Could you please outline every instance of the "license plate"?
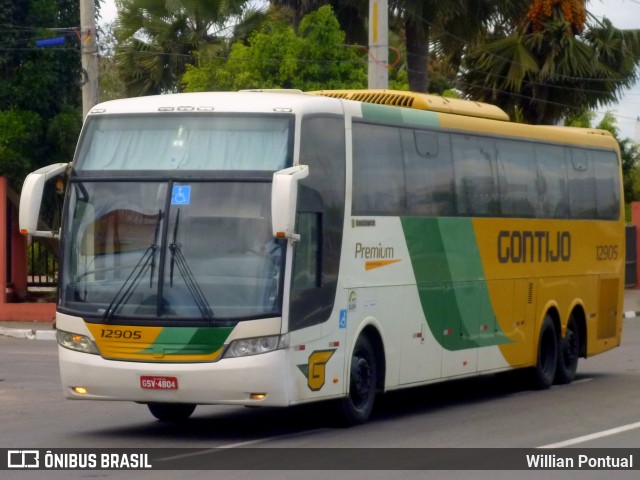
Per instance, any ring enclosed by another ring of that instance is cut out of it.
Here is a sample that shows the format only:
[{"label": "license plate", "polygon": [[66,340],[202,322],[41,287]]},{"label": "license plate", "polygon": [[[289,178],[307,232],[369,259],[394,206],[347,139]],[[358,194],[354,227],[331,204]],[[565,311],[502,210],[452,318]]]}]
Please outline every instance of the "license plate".
[{"label": "license plate", "polygon": [[140,376],[140,385],[142,389],[161,390],[178,390],[178,382],[176,377],[160,376]]}]

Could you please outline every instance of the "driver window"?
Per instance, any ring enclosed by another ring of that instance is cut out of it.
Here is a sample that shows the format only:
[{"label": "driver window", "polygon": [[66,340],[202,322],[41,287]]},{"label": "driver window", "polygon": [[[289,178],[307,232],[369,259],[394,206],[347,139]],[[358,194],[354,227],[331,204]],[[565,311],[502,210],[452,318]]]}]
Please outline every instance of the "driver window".
[{"label": "driver window", "polygon": [[295,251],[293,279],[293,290],[304,290],[320,287],[319,264],[319,250],[320,214],[312,212],[300,212],[297,221],[298,226],[297,231],[300,235],[300,241],[296,243]]}]

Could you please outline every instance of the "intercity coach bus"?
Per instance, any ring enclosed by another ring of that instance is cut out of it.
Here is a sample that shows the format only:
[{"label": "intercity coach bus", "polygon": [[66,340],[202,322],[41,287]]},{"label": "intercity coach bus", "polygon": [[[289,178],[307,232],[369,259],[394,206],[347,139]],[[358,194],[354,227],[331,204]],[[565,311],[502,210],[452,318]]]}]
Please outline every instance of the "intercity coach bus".
[{"label": "intercity coach bus", "polygon": [[[197,404],[286,406],[332,399],[348,425],[367,421],[378,393],[451,379],[524,368],[538,388],[573,381],[579,360],[619,346],[622,326],[624,230],[620,153],[615,139],[603,130],[513,124],[501,109],[482,103],[397,91],[245,91],[163,95],[112,101],[97,105],[87,116],[72,163],[48,166],[29,175],[23,186],[19,221],[24,234],[60,236],[61,258],[56,322],[62,385],[68,399],[124,400],[142,403],[161,421],[188,419]],[[46,183],[62,177],[66,187],[61,228],[38,230],[38,216]]]}]

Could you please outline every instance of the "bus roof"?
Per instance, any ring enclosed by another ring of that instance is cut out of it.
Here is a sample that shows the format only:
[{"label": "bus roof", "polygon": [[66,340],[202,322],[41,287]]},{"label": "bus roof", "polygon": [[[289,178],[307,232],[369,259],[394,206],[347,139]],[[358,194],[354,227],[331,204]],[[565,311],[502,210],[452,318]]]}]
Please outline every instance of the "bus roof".
[{"label": "bus roof", "polygon": [[[409,124],[423,116],[438,115],[438,126],[447,129],[467,131],[502,136],[508,136],[617,149],[617,143],[611,133],[604,130],[544,125],[532,125],[510,122],[507,114],[498,107],[486,103],[448,98],[420,93],[388,90],[326,90],[307,92],[296,90],[272,90],[266,89],[234,92],[206,92],[157,95],[109,101],[99,104],[92,108],[89,115],[116,114],[139,114],[165,112],[234,112],[260,113],[289,112],[299,114],[318,112],[341,114],[345,113],[343,102],[373,104],[382,109],[388,108],[390,113],[398,110],[415,112],[405,121]],[[397,115],[392,115],[397,121]]]},{"label": "bus roof", "polygon": [[90,111],[90,115],[117,114],[137,114],[171,112],[235,112],[244,113],[305,112],[311,110],[333,113],[342,113],[342,103],[333,99],[304,94],[298,90],[249,90],[237,92],[202,92],[156,95],[121,99],[104,102],[93,107]]},{"label": "bus roof", "polygon": [[404,121],[410,124],[419,120],[421,111],[424,115],[438,115],[438,125],[445,129],[466,131],[501,136],[507,136],[537,140],[618,149],[617,142],[610,132],[602,129],[570,127],[549,125],[533,125],[514,122],[510,122],[507,114],[497,106],[486,103],[411,92],[387,90],[324,90],[306,93],[376,105],[381,108],[390,107],[390,111],[399,109],[415,111],[417,115],[388,115],[389,121]]},{"label": "bus roof", "polygon": [[499,107],[486,103],[406,91],[384,90],[322,90],[309,93],[319,95],[363,102],[408,108],[476,117],[505,121],[509,121],[509,116]]}]

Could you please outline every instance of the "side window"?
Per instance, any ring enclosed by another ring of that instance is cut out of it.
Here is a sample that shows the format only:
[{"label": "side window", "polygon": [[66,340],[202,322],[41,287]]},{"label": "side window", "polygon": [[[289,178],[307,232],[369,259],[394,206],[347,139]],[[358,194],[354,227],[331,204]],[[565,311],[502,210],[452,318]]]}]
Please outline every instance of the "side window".
[{"label": "side window", "polygon": [[321,237],[320,239],[321,214],[313,212],[299,212],[297,222],[297,232],[301,237],[300,241],[296,243],[294,252],[294,258],[292,290],[297,291],[320,287],[320,251]]},{"label": "side window", "polygon": [[568,148],[564,151],[569,156],[568,169],[570,210],[571,218],[580,219],[593,219],[597,218],[597,205],[595,191],[595,180],[594,169],[589,163],[589,155],[587,150],[575,148]]},{"label": "side window", "polygon": [[499,139],[496,143],[501,215],[512,217],[535,217],[537,213],[538,202],[537,177],[533,144],[528,142]]},{"label": "side window", "polygon": [[493,140],[477,136],[454,134],[452,138],[452,148],[454,163],[456,190],[456,203],[458,216],[497,216],[499,212],[499,206],[496,182],[495,167],[495,149]]},{"label": "side window", "polygon": [[345,183],[345,117],[334,115],[310,115],[302,119],[300,147],[300,163],[309,166],[309,176],[301,182],[298,192],[298,211],[297,230],[302,240],[295,246],[293,279],[290,304],[289,329],[293,331],[324,322],[330,317],[334,304],[339,270],[343,231]]},{"label": "side window", "polygon": [[536,162],[538,171],[537,180],[537,189],[540,201],[540,216],[543,218],[567,218],[569,213],[568,191],[567,178],[567,168],[565,160],[565,148],[558,146],[538,144],[535,147]]},{"label": "side window", "polygon": [[598,218],[603,219],[613,220],[618,218],[620,214],[620,177],[618,160],[617,156],[614,152],[594,151],[592,157],[595,175],[597,207]]},{"label": "side window", "polygon": [[399,128],[359,123],[353,123],[353,201],[352,214],[357,215],[402,215],[406,209],[404,170]]},{"label": "side window", "polygon": [[403,130],[402,134],[405,168],[407,213],[411,215],[440,216],[455,216],[455,191],[453,165],[451,155],[450,134],[422,131]]}]

